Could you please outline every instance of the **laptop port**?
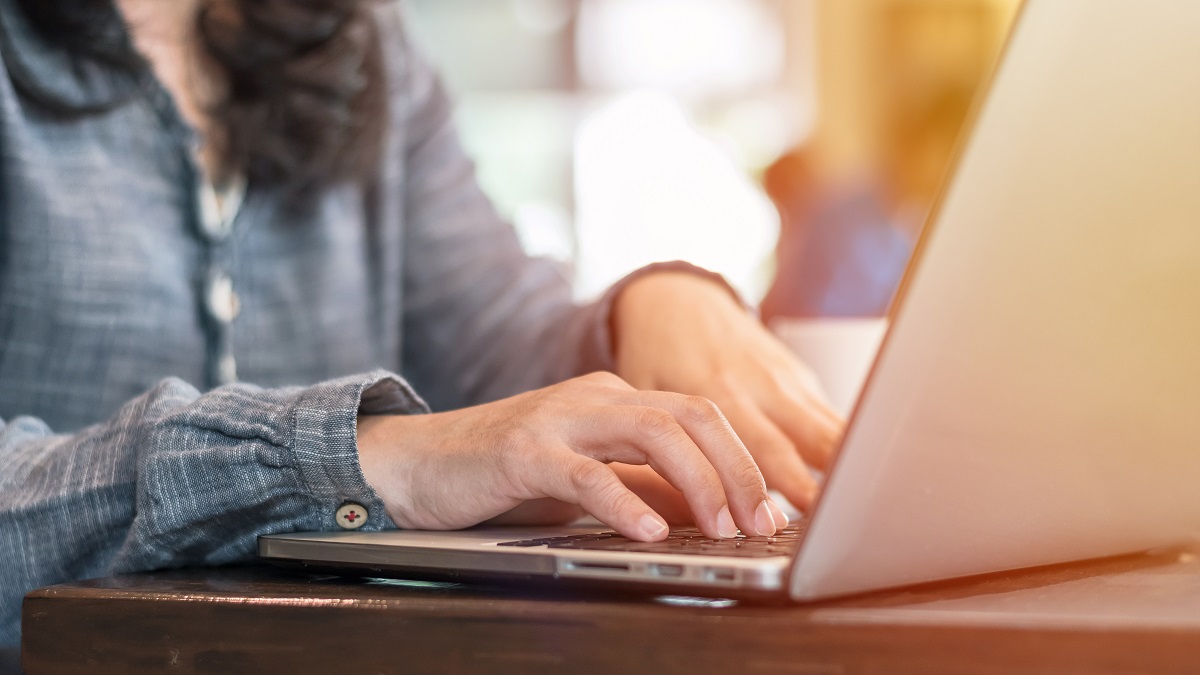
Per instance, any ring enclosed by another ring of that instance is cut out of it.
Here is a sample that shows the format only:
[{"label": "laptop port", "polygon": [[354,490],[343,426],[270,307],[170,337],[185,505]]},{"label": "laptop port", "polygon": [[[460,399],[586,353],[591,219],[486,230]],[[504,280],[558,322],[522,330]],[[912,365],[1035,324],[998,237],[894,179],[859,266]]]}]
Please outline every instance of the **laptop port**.
[{"label": "laptop port", "polygon": [[736,581],[736,572],[733,568],[717,567],[705,567],[703,573],[704,579],[710,581],[718,581],[731,582]]},{"label": "laptop port", "polygon": [[670,577],[682,577],[684,569],[682,565],[672,564],[652,564],[648,566],[651,576]]},{"label": "laptop port", "polygon": [[585,561],[566,561],[566,569],[571,570],[615,571],[620,572],[629,572],[630,568],[629,564]]}]

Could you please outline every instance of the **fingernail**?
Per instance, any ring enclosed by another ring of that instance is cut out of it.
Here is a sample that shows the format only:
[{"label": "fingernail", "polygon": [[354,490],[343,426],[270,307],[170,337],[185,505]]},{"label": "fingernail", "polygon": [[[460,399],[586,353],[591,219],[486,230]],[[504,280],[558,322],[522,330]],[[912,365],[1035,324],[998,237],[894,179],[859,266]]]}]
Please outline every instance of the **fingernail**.
[{"label": "fingernail", "polygon": [[755,526],[759,536],[769,536],[775,533],[776,529],[773,515],[766,499],[759,504],[756,510],[755,517]]},{"label": "fingernail", "polygon": [[640,520],[640,525],[645,535],[649,538],[656,539],[668,530],[668,526],[663,520],[652,514],[645,514]]},{"label": "fingernail", "polygon": [[737,534],[737,529],[727,504],[718,512],[717,519],[717,524],[718,534],[723,538],[734,538]]},{"label": "fingernail", "polygon": [[777,503],[773,499],[769,499],[768,503],[772,513],[777,531],[785,528],[789,525],[790,521],[787,515]]}]

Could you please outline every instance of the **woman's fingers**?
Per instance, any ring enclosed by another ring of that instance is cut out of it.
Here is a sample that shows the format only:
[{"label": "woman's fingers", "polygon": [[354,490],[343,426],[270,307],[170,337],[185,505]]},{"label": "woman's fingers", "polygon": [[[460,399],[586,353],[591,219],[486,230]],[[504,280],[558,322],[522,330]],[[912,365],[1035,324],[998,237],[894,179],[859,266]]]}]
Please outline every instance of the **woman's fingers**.
[{"label": "woman's fingers", "polygon": [[692,509],[695,522],[706,535],[713,537],[733,537],[739,527],[746,533],[768,535],[787,523],[771,507],[764,480],[753,459],[716,405],[704,398],[664,392],[638,392],[617,377],[612,381],[588,376],[587,381],[594,386],[590,399],[595,405],[592,426],[578,430],[587,447],[581,448],[596,459],[650,465],[683,493]]},{"label": "woman's fingers", "polygon": [[649,465],[635,465],[615,462],[608,465],[625,485],[671,525],[693,525],[695,521],[691,509],[682,492],[672,485]]},{"label": "woman's fingers", "polygon": [[779,490],[785,498],[798,508],[808,511],[818,493],[818,486],[798,454],[791,440],[753,402],[734,396],[723,403],[723,409],[727,417],[755,458],[769,487]]},{"label": "woman's fingers", "polygon": [[[659,392],[641,392],[635,396],[642,403],[661,407],[671,413],[714,469],[719,481],[717,488],[723,490],[731,515],[743,532],[763,536],[773,534],[782,523],[777,521],[771,508],[765,481],[753,458],[724,415],[714,403],[704,398]],[[727,530],[720,533],[728,537]]]},{"label": "woman's fingers", "polygon": [[[647,465],[676,489],[672,502],[677,510],[681,493],[702,532],[711,537],[733,536],[738,528],[749,534],[772,534],[787,521],[766,495],[766,484],[753,459],[717,407],[705,399],[659,392],[639,392],[611,374],[589,376],[482,406],[426,416],[393,416],[377,420],[361,418],[357,437],[364,476],[382,495],[394,520],[408,527],[443,528],[462,527],[502,515],[505,522],[554,522],[571,517],[572,508],[538,499],[550,498],[581,507],[629,537],[648,542],[666,537],[667,522],[621,480],[605,461]],[[657,480],[657,494],[673,489]],[[784,490],[799,505],[798,490]]]},{"label": "woman's fingers", "polygon": [[586,511],[628,537],[643,541],[659,541],[666,537],[668,530],[667,523],[635,494],[629,490],[606,464],[564,447],[541,463],[542,473],[533,481],[549,496],[562,501],[579,505]]},{"label": "woman's fingers", "polygon": [[647,464],[683,493],[691,509],[696,523],[706,535],[715,538],[735,536],[737,527],[728,505],[721,477],[694,439],[671,413],[662,408],[646,406],[609,405],[597,407],[592,414],[597,433],[590,434],[591,440],[578,448],[596,460]]},{"label": "woman's fingers", "polygon": [[763,407],[764,414],[790,441],[808,466],[824,471],[828,468],[840,438],[843,424],[833,411],[816,399],[781,388]]}]

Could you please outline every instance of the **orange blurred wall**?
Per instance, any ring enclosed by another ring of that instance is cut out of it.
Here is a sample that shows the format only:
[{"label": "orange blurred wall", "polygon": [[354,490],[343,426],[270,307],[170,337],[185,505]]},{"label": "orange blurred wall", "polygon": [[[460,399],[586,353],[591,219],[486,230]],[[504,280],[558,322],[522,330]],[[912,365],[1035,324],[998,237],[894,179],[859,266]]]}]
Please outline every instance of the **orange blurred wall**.
[{"label": "orange blurred wall", "polygon": [[881,174],[896,188],[898,201],[920,209],[928,207],[945,172],[959,132],[979,84],[987,77],[1019,6],[1019,0],[817,0],[808,9],[805,3],[785,3],[790,22],[805,21],[813,23],[817,116],[811,146],[822,173],[833,178],[848,178],[870,172]]}]

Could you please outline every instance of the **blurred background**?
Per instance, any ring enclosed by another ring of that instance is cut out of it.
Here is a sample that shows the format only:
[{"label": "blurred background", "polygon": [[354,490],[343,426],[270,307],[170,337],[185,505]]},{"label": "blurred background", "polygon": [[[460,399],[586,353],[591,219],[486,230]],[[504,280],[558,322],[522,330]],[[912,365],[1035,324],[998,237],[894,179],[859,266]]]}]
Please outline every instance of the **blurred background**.
[{"label": "blurred background", "polygon": [[769,317],[851,317],[883,315],[945,170],[977,89],[988,74],[1015,13],[1017,0],[408,0],[411,30],[426,55],[441,69],[458,103],[459,127],[485,190],[516,227],[528,252],[562,261],[583,299],[592,297],[626,273],[654,260],[685,259],[722,273]]}]

